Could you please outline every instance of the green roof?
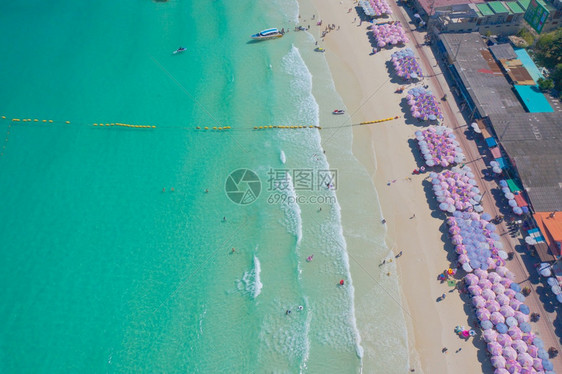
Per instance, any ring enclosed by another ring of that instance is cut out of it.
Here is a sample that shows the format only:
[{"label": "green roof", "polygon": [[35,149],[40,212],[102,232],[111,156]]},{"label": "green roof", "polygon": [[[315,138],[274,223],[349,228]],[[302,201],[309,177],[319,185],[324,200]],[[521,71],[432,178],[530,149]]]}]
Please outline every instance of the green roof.
[{"label": "green roof", "polygon": [[517,2],[513,1],[509,2],[504,3],[510,8],[512,12],[517,14],[522,13],[526,12],[525,11]]},{"label": "green roof", "polygon": [[516,182],[512,179],[509,179],[505,182],[507,182],[508,186],[512,192],[516,192],[521,191],[521,189]]},{"label": "green roof", "polygon": [[517,0],[517,3],[521,6],[523,10],[527,10],[527,9],[529,6],[531,0]]},{"label": "green roof", "polygon": [[476,4],[476,7],[479,9],[483,16],[487,16],[495,14],[494,13],[486,3],[482,3],[484,4]]},{"label": "green roof", "polygon": [[497,14],[500,13],[508,13],[508,11],[504,5],[499,1],[493,1],[487,3],[492,10]]}]

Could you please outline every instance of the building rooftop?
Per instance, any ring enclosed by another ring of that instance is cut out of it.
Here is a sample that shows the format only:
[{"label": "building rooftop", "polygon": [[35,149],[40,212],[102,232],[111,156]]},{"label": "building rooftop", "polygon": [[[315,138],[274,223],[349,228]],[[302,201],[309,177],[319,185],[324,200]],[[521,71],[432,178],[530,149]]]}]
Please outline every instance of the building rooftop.
[{"label": "building rooftop", "polygon": [[549,102],[544,95],[539,89],[536,85],[515,85],[514,88],[517,94],[526,108],[528,112],[537,113],[554,112],[554,111]]},{"label": "building rooftop", "polygon": [[452,33],[440,34],[439,37],[449,57],[449,61],[452,65],[452,70],[457,73],[476,107],[481,117],[486,117],[493,113],[525,113],[524,109],[512,90],[511,86],[488,50],[479,33]]},{"label": "building rooftop", "polygon": [[489,121],[501,145],[517,169],[524,188],[535,212],[550,212],[554,210],[562,211],[562,117],[554,113],[494,113],[489,116]]},{"label": "building rooftop", "polygon": [[517,2],[521,7],[524,11],[526,11],[531,1],[532,0],[517,0]]},{"label": "building rooftop", "polygon": [[488,2],[487,5],[497,14],[509,13],[508,9],[499,1],[491,1],[493,2]]},{"label": "building rooftop", "polygon": [[489,49],[494,57],[495,59],[499,61],[503,59],[505,60],[516,59],[518,58],[511,44],[507,43],[503,43],[501,44],[497,44],[489,47]]},{"label": "building rooftop", "polygon": [[483,0],[417,0],[418,4],[425,10],[426,14],[431,15],[435,13],[435,9],[437,8],[455,5],[466,4],[480,4],[486,2]]},{"label": "building rooftop", "polygon": [[505,2],[505,5],[507,5],[513,13],[518,14],[526,13],[525,12],[525,11],[518,3],[514,1],[509,1],[511,2]]},{"label": "building rooftop", "polygon": [[477,7],[483,16],[487,16],[495,14],[494,13],[490,7],[489,8],[488,4],[477,4]]}]

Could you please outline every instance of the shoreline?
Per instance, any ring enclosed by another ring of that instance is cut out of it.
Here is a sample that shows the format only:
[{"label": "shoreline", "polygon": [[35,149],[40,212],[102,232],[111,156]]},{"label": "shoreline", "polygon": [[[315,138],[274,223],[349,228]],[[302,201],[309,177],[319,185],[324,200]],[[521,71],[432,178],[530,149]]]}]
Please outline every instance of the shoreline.
[{"label": "shoreline", "polygon": [[[445,284],[436,281],[436,276],[449,266],[450,261],[446,259],[453,246],[442,238],[443,219],[434,216],[424,190],[423,180],[427,175],[412,176],[411,172],[417,165],[409,141],[418,127],[407,124],[401,119],[371,126],[357,126],[353,128],[352,153],[369,173],[380,202],[383,216],[387,221],[385,240],[392,254],[402,251],[405,255],[396,260],[402,302],[408,335],[409,366],[419,372],[486,372],[491,368],[477,348],[479,341],[463,341],[452,332],[456,325],[470,325],[463,300]],[[403,115],[401,105],[402,96],[394,92],[400,84],[392,82],[386,63],[397,48],[383,50],[370,56],[371,47],[367,27],[370,23],[359,24],[356,6],[351,0],[327,3],[311,0],[317,11],[317,19],[323,19],[323,26],[312,26],[311,31],[317,38],[326,24],[334,24],[341,29],[329,32],[324,40],[318,39],[318,45],[327,49],[325,54],[337,89],[352,116],[353,123]],[[377,338],[365,335],[367,329],[358,322],[365,353],[371,350],[369,346]],[[363,358],[363,369],[377,368],[375,357],[370,357],[366,354]],[[361,271],[357,266],[351,266],[352,276],[355,281]],[[436,298],[446,291],[448,296],[443,302],[436,302]],[[346,226],[346,217],[342,213],[342,225]],[[352,252],[357,249],[350,244],[348,250]],[[360,296],[356,295],[356,304],[361,303]],[[442,353],[442,347],[448,347],[447,354]],[[415,50],[411,42],[406,45]],[[394,14],[389,20],[397,18]],[[346,13],[351,6],[352,12]]]}]

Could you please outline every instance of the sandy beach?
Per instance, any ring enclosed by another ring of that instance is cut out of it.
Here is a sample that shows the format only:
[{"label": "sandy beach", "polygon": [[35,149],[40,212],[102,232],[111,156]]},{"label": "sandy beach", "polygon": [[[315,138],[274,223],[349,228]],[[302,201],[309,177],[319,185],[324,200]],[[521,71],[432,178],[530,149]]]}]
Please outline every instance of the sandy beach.
[{"label": "sandy beach", "polygon": [[[413,133],[417,128],[401,119],[374,125],[354,127],[353,153],[369,172],[378,192],[387,229],[386,242],[394,253],[404,253],[396,260],[408,327],[409,363],[414,372],[436,373],[453,372],[460,373],[491,372],[492,368],[483,351],[477,351],[478,340],[462,340],[452,331],[456,325],[469,326],[469,315],[458,293],[444,283],[437,282],[437,275],[447,268],[454,258],[447,258],[451,247],[443,233],[444,220],[433,212],[423,183],[428,174],[412,175],[412,170],[417,167],[412,146]],[[373,55],[368,33],[369,22],[361,23],[355,5],[351,0],[323,2],[313,0],[317,9],[316,18],[323,20],[323,25],[313,30],[319,37],[326,24],[335,24],[336,28],[317,43],[326,48],[326,55],[338,91],[342,96],[353,123],[403,115],[401,105],[404,95],[394,93],[401,84],[392,77],[387,65],[393,50],[384,49]],[[382,337],[366,335],[365,327],[369,321],[357,320],[366,353],[364,357],[364,372],[377,372],[377,358],[368,354],[370,346]],[[363,291],[375,285],[357,284],[356,299],[361,299]],[[351,263],[352,275],[363,272],[363,268]],[[337,137],[323,135],[323,142],[336,142]],[[442,301],[436,301],[444,292],[448,296]],[[310,17],[301,8],[301,15]],[[344,226],[346,215],[342,214]],[[330,144],[323,144],[328,150]]]}]

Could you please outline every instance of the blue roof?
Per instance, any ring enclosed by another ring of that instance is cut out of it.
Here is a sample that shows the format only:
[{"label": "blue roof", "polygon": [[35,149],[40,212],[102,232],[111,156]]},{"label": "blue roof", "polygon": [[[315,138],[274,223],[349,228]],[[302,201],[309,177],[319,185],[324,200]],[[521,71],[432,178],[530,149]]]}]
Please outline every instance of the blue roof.
[{"label": "blue roof", "polygon": [[525,107],[527,111],[531,113],[535,113],[554,112],[554,111],[550,104],[544,95],[539,89],[537,85],[514,85],[514,88],[519,98]]},{"label": "blue roof", "polygon": [[485,140],[489,148],[490,147],[497,146],[497,144],[494,138],[492,137],[488,137],[490,138],[486,138]]},{"label": "blue roof", "polygon": [[499,163],[500,168],[504,169],[506,168],[506,164],[504,158],[502,157],[500,158],[496,158],[495,161]]},{"label": "blue roof", "polygon": [[540,78],[544,78],[537,67],[532,59],[525,49],[521,48],[516,48],[514,50],[519,59],[527,70],[535,82]]}]

